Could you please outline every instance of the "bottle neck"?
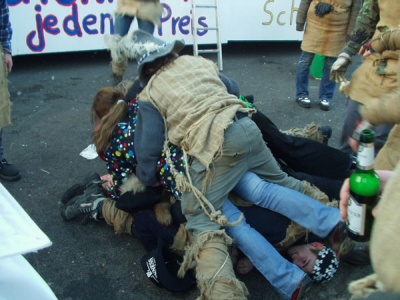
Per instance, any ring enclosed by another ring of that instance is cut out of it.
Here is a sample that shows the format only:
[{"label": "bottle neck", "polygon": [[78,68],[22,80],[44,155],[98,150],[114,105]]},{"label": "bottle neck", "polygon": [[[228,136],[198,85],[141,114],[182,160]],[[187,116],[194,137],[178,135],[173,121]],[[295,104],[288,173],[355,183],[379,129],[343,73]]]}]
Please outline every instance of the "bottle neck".
[{"label": "bottle neck", "polygon": [[370,170],[374,169],[374,161],[375,157],[374,152],[374,143],[366,143],[360,142],[357,157],[357,168],[361,170]]}]

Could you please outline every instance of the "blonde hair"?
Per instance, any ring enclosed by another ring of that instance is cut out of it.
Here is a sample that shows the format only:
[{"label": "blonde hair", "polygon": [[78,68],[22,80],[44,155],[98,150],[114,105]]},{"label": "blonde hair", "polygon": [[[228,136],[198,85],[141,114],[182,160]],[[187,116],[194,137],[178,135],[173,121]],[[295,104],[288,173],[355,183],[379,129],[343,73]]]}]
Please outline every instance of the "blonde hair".
[{"label": "blonde hair", "polygon": [[113,132],[117,125],[119,123],[125,118],[128,113],[128,104],[124,101],[117,101],[124,99],[124,94],[118,90],[112,87],[104,87],[99,90],[95,96],[91,109],[92,121],[96,125],[96,129],[93,134],[93,140],[98,152],[104,152],[111,146]]}]

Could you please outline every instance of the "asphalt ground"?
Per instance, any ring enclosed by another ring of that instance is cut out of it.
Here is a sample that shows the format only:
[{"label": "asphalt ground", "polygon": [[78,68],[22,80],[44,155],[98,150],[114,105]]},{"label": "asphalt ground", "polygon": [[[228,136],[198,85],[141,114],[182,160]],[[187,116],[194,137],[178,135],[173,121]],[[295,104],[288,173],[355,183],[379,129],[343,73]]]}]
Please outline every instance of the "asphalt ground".
[{"label": "asphalt ground", "polygon": [[[93,172],[106,173],[105,165],[100,159],[88,160],[78,154],[91,143],[91,133],[93,129],[90,118],[90,108],[94,95],[100,87],[112,85],[109,53],[105,51],[21,56],[14,57],[14,68],[9,77],[9,88],[12,100],[12,124],[4,129],[4,141],[6,158],[20,169],[22,177],[20,181],[2,183],[38,225],[49,237],[54,244],[50,247],[25,256],[49,285],[59,299],[71,300],[92,299],[195,299],[199,294],[197,289],[185,294],[173,294],[152,284],[142,271],[139,260],[146,253],[139,240],[132,236],[116,235],[111,227],[102,222],[92,221],[85,225],[78,222],[64,222],[59,213],[60,199],[65,190]],[[283,130],[295,127],[302,127],[311,122],[329,125],[334,129],[329,145],[337,148],[346,102],[345,97],[337,91],[331,111],[325,112],[320,110],[317,103],[319,81],[311,79],[310,84],[310,97],[313,101],[313,107],[309,109],[300,108],[295,102],[295,74],[301,46],[298,42],[229,43],[223,47],[223,72],[239,82],[243,95],[254,95],[256,106],[266,114]],[[314,285],[306,295],[306,299],[349,299],[347,288],[348,283],[372,272],[371,266],[353,266],[342,263],[334,279],[326,284]],[[250,299],[282,299],[273,287],[254,269],[250,274],[238,277],[247,285],[250,292]],[[132,61],[126,78],[137,76],[136,64]],[[184,53],[192,54],[192,47],[186,46]],[[353,64],[348,74],[358,65]]]}]

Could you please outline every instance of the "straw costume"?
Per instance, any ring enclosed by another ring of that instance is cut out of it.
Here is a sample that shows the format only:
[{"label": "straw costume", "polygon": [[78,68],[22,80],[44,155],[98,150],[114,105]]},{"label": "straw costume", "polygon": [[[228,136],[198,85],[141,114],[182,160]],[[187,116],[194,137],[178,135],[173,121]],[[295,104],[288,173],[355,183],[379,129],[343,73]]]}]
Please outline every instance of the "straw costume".
[{"label": "straw costume", "polygon": [[[186,228],[193,236],[186,248],[184,260],[179,273],[180,277],[190,268],[196,268],[197,283],[201,293],[201,299],[246,299],[247,290],[243,283],[236,279],[227,246],[233,242],[220,227],[228,225],[226,217],[221,213],[221,208],[230,191],[246,171],[252,171],[273,182],[306,193],[305,183],[290,177],[282,171],[264,142],[257,126],[249,117],[255,110],[233,95],[229,94],[219,75],[217,66],[212,62],[201,57],[187,56],[177,56],[171,58],[182,50],[184,43],[178,40],[166,43],[145,32],[138,30],[120,40],[112,50],[138,61],[139,78],[145,86],[138,98],[140,107],[135,137],[135,150],[138,161],[136,174],[144,184],[150,186],[157,183],[156,166],[160,153],[164,150],[168,163],[171,155],[168,146],[171,143],[182,147],[184,158],[187,162],[185,175],[172,169],[177,186],[182,193],[182,209],[188,221]],[[171,62],[162,67],[146,80],[147,65],[167,58]]]},{"label": "straw costume", "polygon": [[[399,65],[400,41],[399,26],[400,2],[393,0],[366,0],[361,10],[354,30],[348,43],[332,68],[331,78],[342,82],[341,91],[363,105],[360,111],[363,118],[369,122],[368,126],[382,124],[396,124],[391,131],[385,144],[378,154],[375,163],[375,168],[393,170],[400,158],[400,130],[398,126],[400,119],[399,109],[393,109],[399,106]],[[351,56],[356,54],[361,45],[371,50],[372,54],[364,58],[362,65],[354,72],[351,81],[347,81],[344,75],[351,60]]]}]

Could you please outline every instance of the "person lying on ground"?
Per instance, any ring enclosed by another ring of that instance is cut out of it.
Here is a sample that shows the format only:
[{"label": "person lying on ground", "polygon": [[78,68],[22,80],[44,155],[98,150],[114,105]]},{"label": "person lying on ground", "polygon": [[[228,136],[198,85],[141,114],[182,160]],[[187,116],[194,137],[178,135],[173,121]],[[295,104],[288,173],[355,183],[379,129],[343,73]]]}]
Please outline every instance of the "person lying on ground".
[{"label": "person lying on ground", "polygon": [[[246,199],[250,196],[257,205],[242,207],[246,217],[238,226],[225,227],[228,233],[242,250],[272,285],[287,299],[299,299],[305,289],[313,282],[326,282],[332,278],[338,267],[338,258],[348,250],[343,247],[343,225],[338,208],[329,207],[299,192],[266,182],[253,173],[246,173],[232,192]],[[120,228],[125,228],[127,233],[137,236],[143,241],[146,250],[150,251],[156,247],[159,235],[174,250],[184,250],[179,245],[184,245],[190,236],[183,234],[182,225],[185,221],[184,216],[180,214],[179,201],[174,204],[173,221],[170,226],[162,226],[157,220],[153,210],[139,210],[134,214],[125,213],[128,217],[118,224],[118,218],[112,217],[122,213],[112,204],[116,202],[109,198],[94,196],[92,200],[86,199],[85,206],[92,201],[96,207],[88,213],[99,221],[102,217],[102,213],[107,223]],[[241,213],[231,201],[226,201],[223,210],[229,221],[235,221]],[[75,209],[77,217],[82,203],[79,197],[75,200],[71,199],[67,204],[70,213]],[[303,225],[309,230],[321,237],[313,240],[310,234],[309,239],[304,239],[308,231],[296,225],[293,221]],[[247,219],[259,225],[262,235],[245,223]],[[263,209],[258,205],[271,207],[275,210]],[[288,253],[285,259],[281,253]],[[274,248],[273,243],[281,252]],[[96,186],[101,188],[101,183]]]},{"label": "person lying on ground", "polygon": [[[117,93],[114,94],[116,95],[114,98],[114,105],[118,106],[119,105],[123,105],[123,103],[122,102],[118,103],[118,97],[119,99],[121,95]],[[131,135],[126,133],[129,132],[123,128],[118,130],[119,132],[118,137],[120,136],[122,132],[127,136],[129,136]],[[110,151],[114,154],[110,156],[112,156],[115,158],[121,157],[121,154],[116,155],[115,156],[113,151]],[[121,148],[119,147],[115,147],[116,150],[117,148],[119,152],[121,152]],[[102,106],[101,105],[102,109],[98,108],[97,110],[100,111],[105,108]],[[118,168],[121,169],[121,163],[118,163]],[[102,93],[106,91],[101,91],[100,95],[104,95],[104,93]],[[120,144],[125,144],[120,140],[119,140]],[[123,155],[122,157],[130,157],[127,155]],[[114,158],[113,163],[114,166],[116,162]],[[106,129],[110,127],[106,126],[103,128]],[[165,178],[168,178],[170,176],[165,176]],[[165,170],[165,168],[160,168],[163,170]],[[111,90],[105,90],[109,92]],[[99,130],[99,128],[97,132],[101,132]],[[115,192],[115,189],[112,190]],[[177,160],[180,161],[180,159]],[[132,165],[131,168],[132,170]],[[183,169],[182,172],[184,171]]]}]

